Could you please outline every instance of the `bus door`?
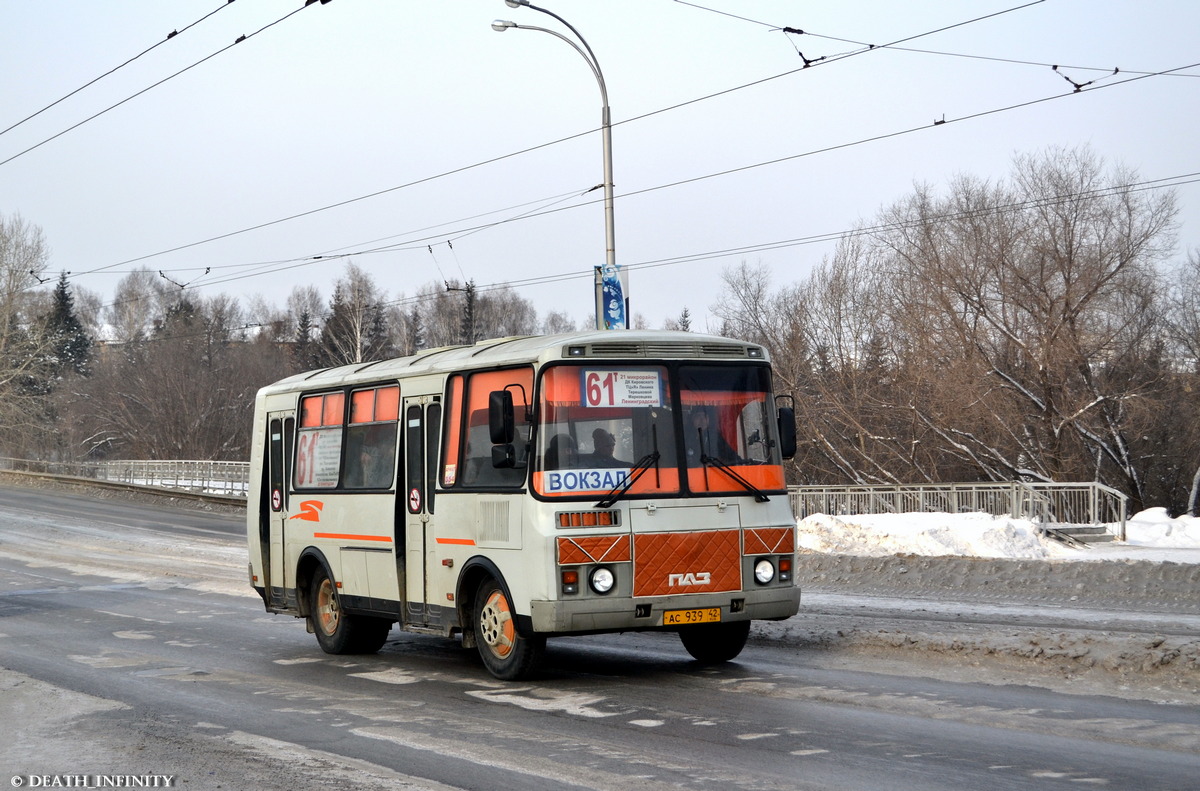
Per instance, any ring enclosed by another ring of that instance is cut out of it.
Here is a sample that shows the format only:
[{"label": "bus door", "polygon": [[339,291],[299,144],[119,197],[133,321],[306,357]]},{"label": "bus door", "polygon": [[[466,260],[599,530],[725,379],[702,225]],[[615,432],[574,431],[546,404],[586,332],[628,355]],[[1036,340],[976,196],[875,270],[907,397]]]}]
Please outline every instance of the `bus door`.
[{"label": "bus door", "polygon": [[428,585],[433,571],[427,567],[436,554],[433,535],[435,503],[435,479],[441,420],[440,395],[405,398],[402,419],[404,429],[404,479],[400,494],[404,503],[404,537],[396,545],[405,547],[403,563],[405,584],[405,625],[419,627],[440,627],[443,605],[432,598],[437,594]]},{"label": "bus door", "polygon": [[284,528],[289,516],[290,502],[288,492],[295,426],[295,415],[293,411],[269,412],[267,421],[266,462],[264,470],[267,491],[263,507],[267,518],[260,520],[260,541],[262,548],[262,570],[266,577],[264,583],[269,605],[285,605],[284,553],[283,548]]}]

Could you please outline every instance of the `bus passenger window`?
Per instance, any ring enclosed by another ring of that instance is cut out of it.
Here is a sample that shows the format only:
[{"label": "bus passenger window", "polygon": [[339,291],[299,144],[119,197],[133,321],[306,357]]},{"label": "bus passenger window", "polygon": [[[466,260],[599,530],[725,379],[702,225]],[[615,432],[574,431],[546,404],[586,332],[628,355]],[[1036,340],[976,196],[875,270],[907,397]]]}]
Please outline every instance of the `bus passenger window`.
[{"label": "bus passenger window", "polygon": [[399,402],[399,387],[387,386],[356,391],[352,393],[350,423],[347,429],[347,447],[342,485],[347,488],[384,489],[392,487],[394,483]]},{"label": "bus passenger window", "polygon": [[[530,408],[526,401],[533,389],[533,375],[531,367],[518,368],[476,373],[468,377],[465,394],[466,420],[462,469],[456,473],[463,486],[478,488],[512,488],[524,485],[527,472],[528,443],[532,431],[528,418]],[[515,426],[514,448],[516,455],[516,467],[497,468],[492,465],[492,444],[490,439],[488,406],[491,391],[508,389],[513,395]]]}]

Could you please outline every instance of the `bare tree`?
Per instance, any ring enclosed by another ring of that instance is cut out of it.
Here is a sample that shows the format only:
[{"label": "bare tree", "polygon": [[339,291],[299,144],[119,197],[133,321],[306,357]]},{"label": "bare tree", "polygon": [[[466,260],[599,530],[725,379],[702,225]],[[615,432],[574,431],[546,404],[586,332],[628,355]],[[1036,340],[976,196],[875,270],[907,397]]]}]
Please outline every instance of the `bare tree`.
[{"label": "bare tree", "polygon": [[168,309],[156,328],[143,338],[115,348],[90,379],[80,382],[66,408],[77,426],[75,451],[78,455],[154,459],[244,459],[248,451],[249,429],[256,389],[291,372],[287,354],[275,342],[248,342],[236,300],[223,295],[194,302],[184,297]]},{"label": "bare tree", "polygon": [[[879,235],[893,275],[892,306],[905,356],[965,372],[957,381],[978,383],[952,400],[924,391],[907,405],[917,419],[942,438],[944,451],[991,477],[1030,477],[1048,480],[1095,479],[1114,483],[1140,504],[1146,493],[1146,465],[1132,431],[1140,411],[1133,406],[1147,395],[1158,372],[1144,368],[1130,374],[1129,365],[1148,359],[1147,307],[1153,300],[1158,264],[1171,248],[1176,211],[1173,194],[1152,195],[1134,190],[1135,174],[1119,169],[1106,172],[1102,161],[1085,148],[1018,157],[1011,186],[961,177],[951,185],[949,197],[940,200],[926,187],[885,214],[891,229]],[[963,404],[971,404],[972,417],[964,421]]]},{"label": "bare tree", "polygon": [[172,287],[156,273],[144,267],[131,272],[119,281],[115,289],[114,298],[107,311],[107,323],[111,327],[112,341],[116,343],[128,343],[144,337],[162,320],[168,308],[176,299],[178,289]]},{"label": "bare tree", "polygon": [[506,287],[485,291],[480,294],[476,318],[476,338],[481,340],[491,338],[531,335],[537,331],[537,313],[532,302],[522,297],[510,287]]},{"label": "bare tree", "polygon": [[43,385],[49,342],[38,330],[32,290],[44,279],[49,253],[41,228],[26,222],[19,214],[9,216],[0,215],[0,436],[6,436],[9,454],[20,452],[23,437],[37,429],[42,409]]},{"label": "bare tree", "polygon": [[560,311],[550,311],[546,315],[542,322],[540,330],[544,334],[555,334],[575,331],[577,327],[576,323],[569,316],[566,312]]},{"label": "bare tree", "polygon": [[463,285],[456,280],[446,283],[427,283],[419,289],[415,297],[414,322],[420,325],[421,348],[433,348],[460,344],[464,303]]},{"label": "bare tree", "polygon": [[1173,377],[1177,383],[1176,397],[1171,400],[1170,411],[1174,431],[1183,445],[1180,462],[1181,467],[1191,470],[1190,482],[1186,482],[1188,494],[1181,510],[1193,515],[1200,515],[1200,408],[1196,394],[1200,389],[1200,247],[1189,251],[1185,261],[1172,274],[1164,317],[1174,362]]},{"label": "bare tree", "polygon": [[348,263],[345,276],[337,281],[328,314],[322,323],[319,346],[322,366],[341,365],[385,358],[391,354],[387,346],[387,329],[383,305],[384,297],[368,273],[353,263]]}]

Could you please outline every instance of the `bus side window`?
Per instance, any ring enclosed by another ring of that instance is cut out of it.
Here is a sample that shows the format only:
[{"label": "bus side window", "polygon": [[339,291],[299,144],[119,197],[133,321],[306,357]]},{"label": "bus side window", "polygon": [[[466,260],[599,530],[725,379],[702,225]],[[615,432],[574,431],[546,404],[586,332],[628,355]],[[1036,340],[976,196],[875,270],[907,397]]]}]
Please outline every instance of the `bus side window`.
[{"label": "bus side window", "polygon": [[464,479],[464,466],[462,456],[462,432],[464,379],[462,375],[453,375],[448,380],[444,413],[444,431],[442,445],[443,461],[440,474],[442,487],[447,488],[453,487]]},{"label": "bus side window", "polygon": [[[526,401],[533,388],[533,372],[530,367],[475,373],[468,378],[464,400],[467,412],[464,467],[461,473],[463,486],[481,488],[511,488],[523,486],[527,472],[526,463],[531,427],[528,419],[530,408]],[[489,403],[491,392],[507,389],[511,392],[514,404],[515,434],[513,443],[516,455],[517,467],[497,468],[492,465],[492,446],[489,428]]]},{"label": "bus side window", "polygon": [[345,469],[341,477],[342,485],[347,488],[386,489],[393,486],[395,478],[396,447],[399,410],[399,386],[393,385],[352,391],[351,396],[350,420],[346,433]]}]

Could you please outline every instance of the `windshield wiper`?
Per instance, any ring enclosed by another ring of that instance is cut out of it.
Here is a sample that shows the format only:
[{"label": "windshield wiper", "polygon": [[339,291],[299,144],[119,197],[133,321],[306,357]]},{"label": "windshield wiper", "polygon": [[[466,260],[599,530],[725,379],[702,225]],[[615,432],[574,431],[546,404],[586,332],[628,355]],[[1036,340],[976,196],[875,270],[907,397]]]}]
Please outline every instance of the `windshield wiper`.
[{"label": "windshield wiper", "polygon": [[628,490],[651,466],[656,464],[660,457],[659,451],[655,450],[638,460],[630,469],[629,473],[622,482],[607,493],[594,507],[601,508],[609,508],[628,491]]},{"label": "windshield wiper", "polygon": [[705,454],[701,454],[701,463],[707,466],[711,465],[722,471],[748,491],[754,494],[756,502],[769,502],[769,497],[759,489],[740,475],[727,463],[715,457]]}]

